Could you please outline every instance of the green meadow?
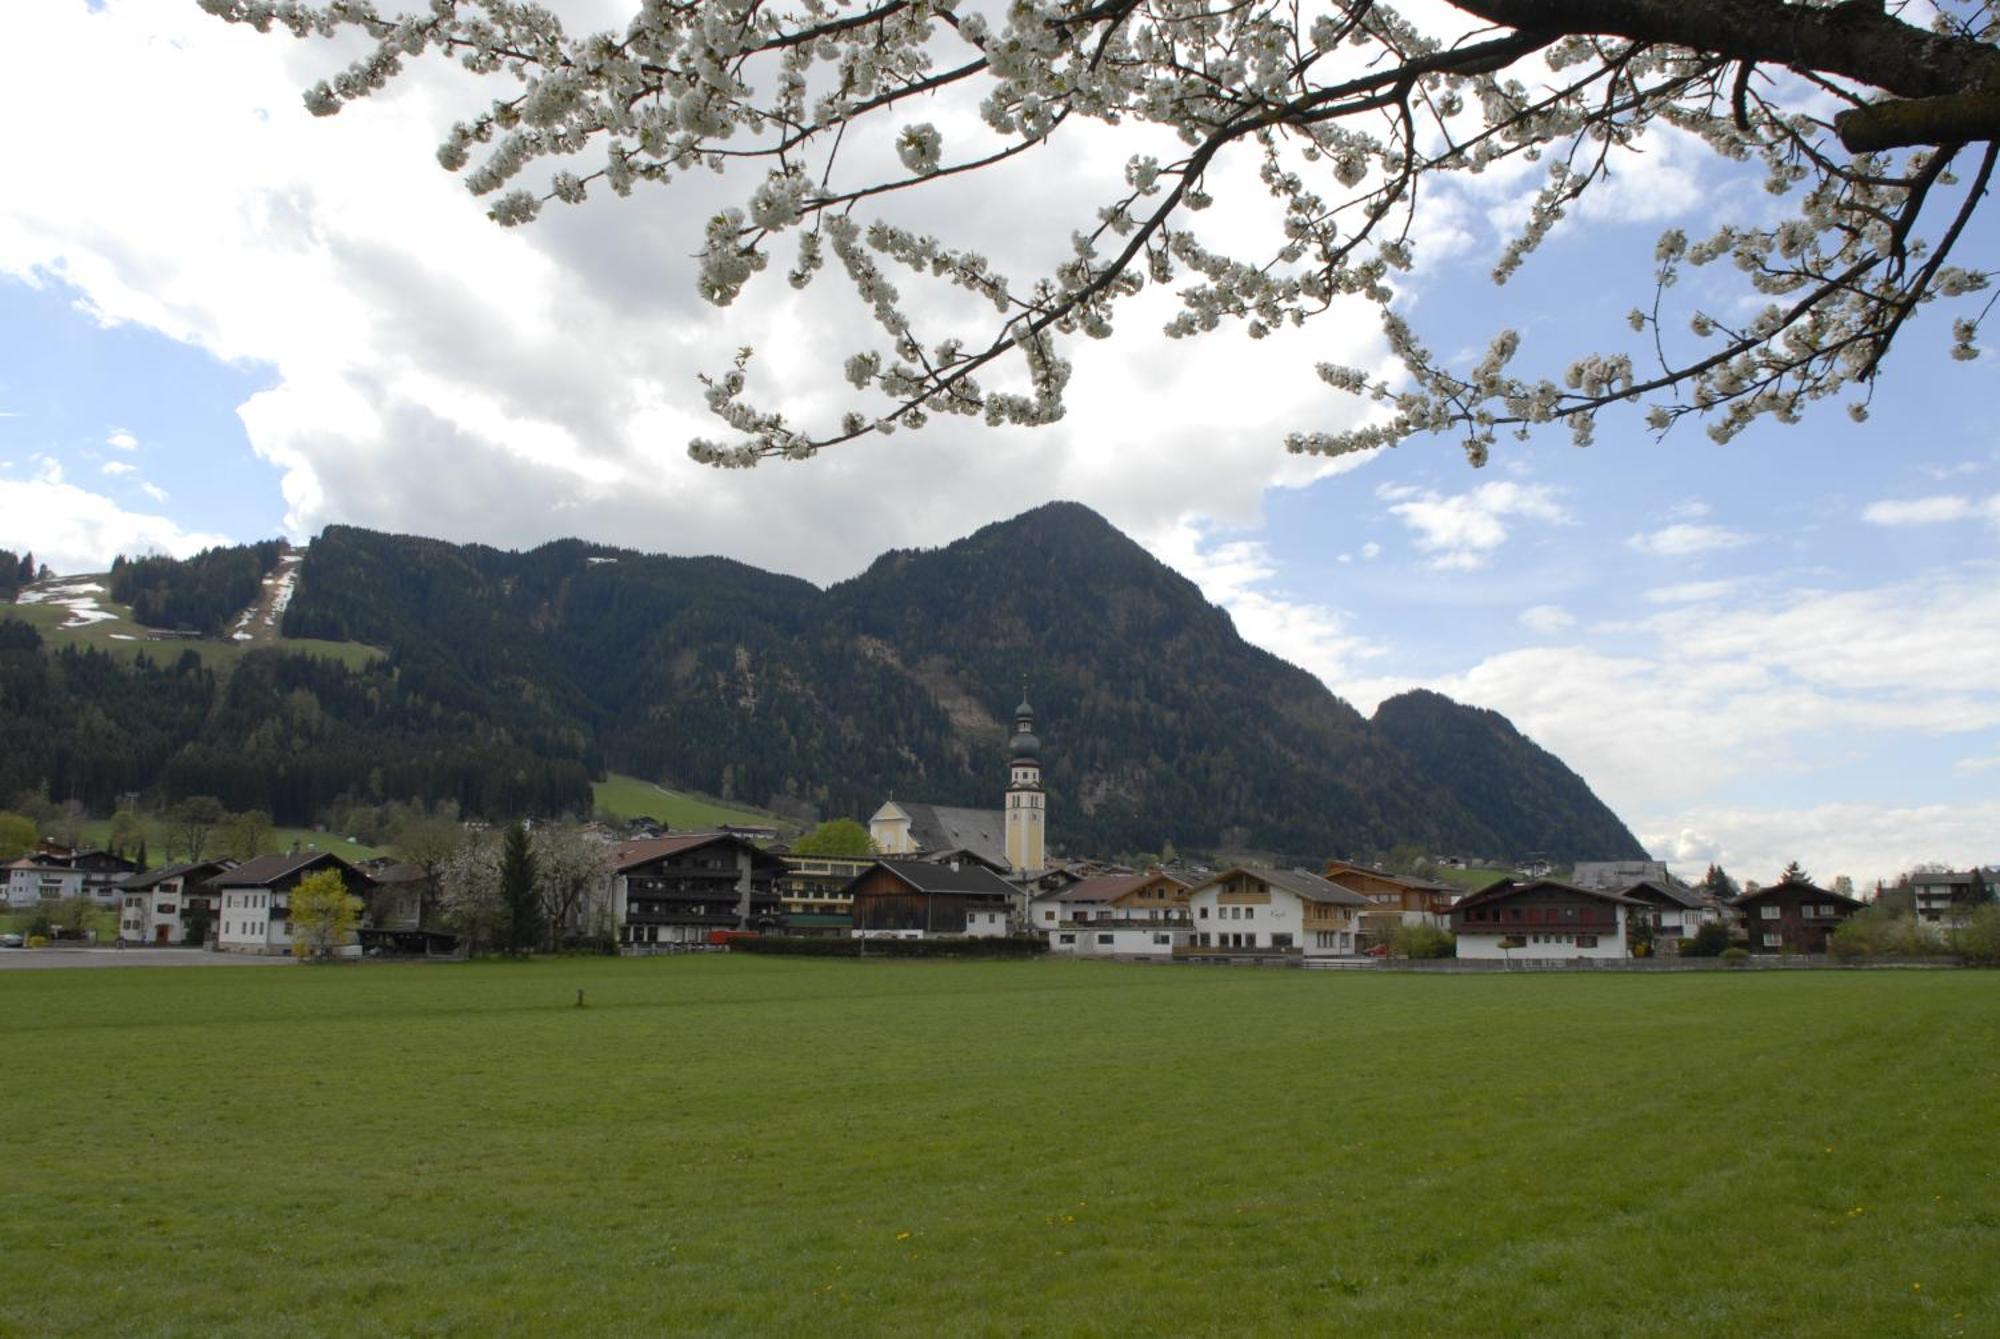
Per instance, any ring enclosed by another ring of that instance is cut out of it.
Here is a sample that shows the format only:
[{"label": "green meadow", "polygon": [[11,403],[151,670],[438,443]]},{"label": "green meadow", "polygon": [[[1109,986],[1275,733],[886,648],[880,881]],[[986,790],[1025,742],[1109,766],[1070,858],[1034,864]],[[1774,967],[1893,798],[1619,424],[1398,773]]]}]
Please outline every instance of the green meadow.
[{"label": "green meadow", "polygon": [[606,780],[593,783],[594,806],[620,819],[651,818],[677,830],[695,830],[726,825],[775,827],[783,831],[795,831],[798,825],[757,808],[708,799],[690,793],[673,791],[635,777],[613,773]]},{"label": "green meadow", "polygon": [[464,965],[0,971],[0,1334],[906,1334],[1989,1335],[2000,1331],[2000,975],[1961,971],[1452,976],[1085,964],[823,961],[717,956]]}]

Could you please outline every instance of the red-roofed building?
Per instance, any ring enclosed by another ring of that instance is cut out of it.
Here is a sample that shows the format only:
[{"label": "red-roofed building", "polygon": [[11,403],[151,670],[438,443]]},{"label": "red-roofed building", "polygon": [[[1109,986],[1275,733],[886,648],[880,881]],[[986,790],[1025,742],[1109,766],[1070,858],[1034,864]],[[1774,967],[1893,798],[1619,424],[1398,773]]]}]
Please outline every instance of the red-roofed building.
[{"label": "red-roofed building", "polygon": [[638,952],[707,943],[715,931],[765,931],[777,928],[781,920],[781,904],[775,882],[786,871],[783,861],[736,834],[711,832],[672,835],[623,843],[614,848],[613,916],[620,945],[627,951]]},{"label": "red-roofed building", "polygon": [[1057,891],[1037,896],[1030,905],[1030,924],[1036,933],[1046,935],[1052,951],[1082,955],[1169,957],[1175,945],[1186,946],[1191,928],[1188,885],[1161,870],[1146,873],[1111,873],[1089,876]]}]

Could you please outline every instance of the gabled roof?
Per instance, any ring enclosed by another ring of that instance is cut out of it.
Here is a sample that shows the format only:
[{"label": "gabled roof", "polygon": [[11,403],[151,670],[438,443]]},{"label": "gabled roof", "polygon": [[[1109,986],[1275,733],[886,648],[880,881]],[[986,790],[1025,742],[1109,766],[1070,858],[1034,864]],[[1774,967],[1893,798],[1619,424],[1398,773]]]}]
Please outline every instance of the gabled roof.
[{"label": "gabled roof", "polygon": [[1642,882],[1665,883],[1668,875],[1667,862],[1648,860],[1620,860],[1616,861],[1579,861],[1573,866],[1570,885],[1589,891],[1612,891]]},{"label": "gabled roof", "polygon": [[1330,858],[1326,863],[1324,875],[1337,882],[1342,872],[1349,871],[1367,876],[1413,890],[1427,892],[1455,893],[1459,890],[1453,885],[1412,876],[1392,874],[1358,862]]},{"label": "gabled roof", "polygon": [[1366,908],[1375,906],[1367,898],[1339,884],[1303,870],[1281,870],[1263,867],[1238,865],[1220,870],[1192,890],[1199,891],[1240,873],[1314,903]]},{"label": "gabled roof", "polygon": [[718,843],[751,852],[754,867],[759,865],[782,871],[785,865],[781,859],[762,850],[744,837],[731,833],[708,832],[704,833],[687,833],[623,842],[613,848],[613,869],[619,873],[670,856]]},{"label": "gabled roof", "polygon": [[307,869],[322,862],[329,862],[365,881],[367,876],[336,854],[328,851],[303,851],[258,856],[218,875],[209,882],[215,888],[261,887],[272,884],[296,872]]},{"label": "gabled roof", "polygon": [[962,862],[956,867],[924,860],[903,858],[881,858],[849,884],[849,893],[876,868],[885,870],[916,892],[933,895],[1000,897],[1013,897],[1016,889],[984,866],[976,863]]},{"label": "gabled roof", "polygon": [[1519,895],[1541,891],[1555,891],[1571,893],[1627,906],[1642,906],[1647,904],[1621,894],[1598,889],[1588,889],[1550,879],[1539,879],[1524,883],[1503,879],[1459,901],[1452,909],[1454,913],[1500,901]]},{"label": "gabled roof", "polygon": [[1005,814],[1003,810],[970,809],[911,802],[896,802],[910,819],[910,835],[919,852],[929,854],[960,849],[970,851],[999,868],[1009,868],[1005,837]]},{"label": "gabled roof", "polygon": [[153,888],[173,878],[184,878],[184,887],[190,882],[197,884],[210,880],[213,874],[224,873],[235,866],[234,860],[220,860],[175,864],[147,872],[134,874],[119,883],[119,887],[129,891],[142,891]]},{"label": "gabled roof", "polygon": [[1739,895],[1734,902],[1738,906],[1765,898],[1776,893],[1788,891],[1815,901],[1829,901],[1858,909],[1864,904],[1855,899],[1819,887],[1809,882],[1797,881],[1782,881]]},{"label": "gabled roof", "polygon": [[1636,900],[1658,902],[1663,901],[1688,909],[1700,909],[1707,905],[1704,899],[1694,890],[1680,886],[1669,881],[1648,879],[1637,882],[1625,890],[1625,895]]},{"label": "gabled roof", "polygon": [[1972,888],[1983,886],[1984,878],[1979,870],[1962,871],[1939,871],[1914,873],[1910,875],[1911,885],[1937,886],[1941,885]]},{"label": "gabled roof", "polygon": [[1112,873],[1093,875],[1055,892],[1040,895],[1037,900],[1067,903],[1110,903],[1154,883],[1163,881],[1186,893],[1188,885],[1172,876],[1158,870],[1146,873]]}]

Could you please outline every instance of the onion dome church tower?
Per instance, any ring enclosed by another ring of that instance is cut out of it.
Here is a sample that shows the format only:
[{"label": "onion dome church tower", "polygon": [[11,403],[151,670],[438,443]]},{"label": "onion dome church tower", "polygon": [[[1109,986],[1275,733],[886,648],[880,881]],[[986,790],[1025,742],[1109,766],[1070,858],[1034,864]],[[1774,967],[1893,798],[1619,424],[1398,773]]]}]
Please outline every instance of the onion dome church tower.
[{"label": "onion dome church tower", "polygon": [[1004,812],[1007,859],[1015,874],[1042,872],[1045,867],[1045,793],[1041,787],[1040,742],[1033,730],[1034,712],[1025,695],[1017,708],[1014,732],[1009,743],[1010,779]]}]

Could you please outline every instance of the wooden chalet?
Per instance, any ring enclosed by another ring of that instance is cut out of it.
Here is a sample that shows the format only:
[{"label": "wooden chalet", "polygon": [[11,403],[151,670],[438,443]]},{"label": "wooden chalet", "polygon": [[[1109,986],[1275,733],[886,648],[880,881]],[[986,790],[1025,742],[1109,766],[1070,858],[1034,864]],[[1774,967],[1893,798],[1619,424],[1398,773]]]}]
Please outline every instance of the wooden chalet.
[{"label": "wooden chalet", "polygon": [[1826,952],[1828,937],[1841,922],[1863,908],[1861,902],[1801,880],[1780,882],[1739,896],[1734,903],[1753,954],[1795,953],[1818,954]]},{"label": "wooden chalet", "polygon": [[946,935],[998,936],[1007,934],[1019,895],[1017,889],[982,863],[967,861],[940,863],[912,859],[880,858],[848,885],[855,937],[922,937]]},{"label": "wooden chalet", "polygon": [[1654,953],[1675,953],[1681,940],[1692,939],[1701,925],[1718,920],[1720,913],[1701,894],[1668,878],[1644,880],[1622,889],[1623,895],[1644,905],[1644,910],[1634,909],[1630,916],[1647,919],[1654,933]]},{"label": "wooden chalet", "polygon": [[1456,955],[1463,959],[1537,960],[1624,959],[1628,953],[1628,915],[1646,910],[1646,905],[1618,893],[1575,886],[1548,879],[1519,882],[1503,879],[1458,902],[1451,910],[1451,928],[1457,939]]},{"label": "wooden chalet", "polygon": [[623,843],[614,849],[613,915],[620,945],[632,951],[707,943],[717,931],[767,932],[779,928],[782,909],[776,885],[785,868],[783,861],[736,834],[712,832],[672,835]]},{"label": "wooden chalet", "polygon": [[1451,907],[1461,890],[1451,885],[1409,876],[1394,875],[1355,862],[1335,859],[1327,860],[1322,877],[1360,895],[1370,903],[1369,909],[1360,913],[1360,928],[1365,941],[1384,942],[1402,925],[1426,925],[1441,929],[1448,925]]}]

